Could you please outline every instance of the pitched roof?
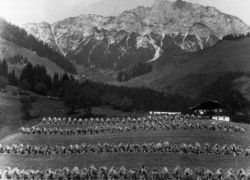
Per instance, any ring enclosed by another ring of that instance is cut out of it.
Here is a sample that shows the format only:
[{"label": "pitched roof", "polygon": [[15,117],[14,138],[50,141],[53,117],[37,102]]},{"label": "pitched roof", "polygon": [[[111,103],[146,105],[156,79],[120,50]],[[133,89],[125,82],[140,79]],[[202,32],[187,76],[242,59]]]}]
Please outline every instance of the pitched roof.
[{"label": "pitched roof", "polygon": [[219,103],[216,101],[208,100],[210,101],[204,102],[195,106],[188,108],[191,110],[206,110],[204,109],[208,110],[219,109],[223,109],[223,106]]}]

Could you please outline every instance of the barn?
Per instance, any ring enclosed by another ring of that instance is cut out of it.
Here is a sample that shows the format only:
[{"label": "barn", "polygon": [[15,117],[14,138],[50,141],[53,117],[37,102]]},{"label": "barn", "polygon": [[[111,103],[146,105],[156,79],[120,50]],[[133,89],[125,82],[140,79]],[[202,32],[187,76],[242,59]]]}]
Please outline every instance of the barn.
[{"label": "barn", "polygon": [[226,114],[225,110],[225,106],[224,106],[217,101],[213,100],[209,100],[209,101],[204,102],[195,106],[189,108],[189,110],[191,113],[205,117],[207,117],[211,119],[218,120],[229,121],[230,119]]}]

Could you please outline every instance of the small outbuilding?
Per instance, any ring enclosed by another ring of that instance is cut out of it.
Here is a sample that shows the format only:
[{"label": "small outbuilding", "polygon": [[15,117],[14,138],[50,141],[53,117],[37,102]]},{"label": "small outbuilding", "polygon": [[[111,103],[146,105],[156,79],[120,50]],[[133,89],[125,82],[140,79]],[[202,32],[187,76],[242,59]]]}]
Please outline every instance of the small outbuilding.
[{"label": "small outbuilding", "polygon": [[230,122],[230,117],[229,116],[219,115],[215,115],[211,117],[213,118],[211,119],[216,120],[223,121]]},{"label": "small outbuilding", "polygon": [[181,115],[181,112],[160,112],[154,111],[150,111],[149,114],[152,115]]}]

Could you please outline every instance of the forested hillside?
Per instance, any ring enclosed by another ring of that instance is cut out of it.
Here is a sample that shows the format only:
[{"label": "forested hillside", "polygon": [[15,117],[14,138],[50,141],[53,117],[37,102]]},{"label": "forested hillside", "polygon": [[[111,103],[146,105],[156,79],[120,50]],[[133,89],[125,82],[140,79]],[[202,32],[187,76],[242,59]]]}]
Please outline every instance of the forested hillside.
[{"label": "forested hillside", "polygon": [[124,82],[139,76],[144,75],[152,71],[152,65],[151,65],[147,63],[139,62],[137,63],[131,67],[128,68],[123,70],[119,71],[117,78],[118,81],[123,82]]},{"label": "forested hillside", "polygon": [[34,37],[34,36],[30,35],[23,29],[9,23],[5,20],[0,18],[0,37],[8,41],[16,44],[22,47],[29,49],[33,51],[39,56],[47,58],[61,67],[66,71],[70,73],[76,73],[76,70],[73,64],[70,63],[63,55],[49,47],[48,45]]},{"label": "forested hillside", "polygon": [[32,91],[41,95],[51,96],[61,98],[67,106],[71,108],[71,113],[74,113],[78,109],[86,109],[91,114],[91,107],[107,105],[117,110],[132,112],[130,111],[142,111],[142,112],[155,110],[160,111],[186,111],[191,106],[195,104],[194,100],[175,94],[167,95],[167,94],[146,88],[131,88],[120,86],[116,86],[99,83],[86,80],[85,82],[79,82],[72,77],[66,74],[66,73],[62,76],[55,74],[52,79],[47,73],[46,68],[38,65],[33,66],[32,64],[28,63],[22,71],[19,78],[15,74],[15,72],[8,73],[8,66],[5,60],[0,65],[0,69],[3,69],[1,76],[9,80],[9,84],[20,87],[22,89]]}]

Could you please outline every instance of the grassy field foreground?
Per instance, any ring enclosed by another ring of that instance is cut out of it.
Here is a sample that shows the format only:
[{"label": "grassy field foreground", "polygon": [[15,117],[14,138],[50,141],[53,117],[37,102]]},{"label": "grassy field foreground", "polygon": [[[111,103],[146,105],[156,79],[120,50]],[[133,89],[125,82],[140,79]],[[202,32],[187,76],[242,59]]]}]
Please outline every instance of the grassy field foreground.
[{"label": "grassy field foreground", "polygon": [[[17,96],[0,94],[0,106],[1,112],[0,119],[1,133],[0,131],[1,138],[0,143],[4,145],[21,144],[26,144],[43,146],[48,145],[58,145],[83,144],[81,143],[94,144],[107,142],[117,144],[121,143],[136,142],[140,143],[147,142],[160,142],[167,141],[178,144],[182,143],[193,144],[197,142],[202,144],[206,142],[213,144],[217,143],[221,145],[228,144],[232,144],[241,145],[244,149],[250,146],[250,133],[248,125],[240,125],[248,129],[247,133],[227,132],[223,132],[196,130],[169,130],[147,131],[108,134],[69,136],[49,136],[43,135],[39,136],[29,135],[23,135],[17,131],[21,126],[30,127],[34,125],[41,126],[40,122],[42,117],[62,117],[66,115],[67,110],[61,102],[57,100],[53,100],[45,98],[40,98],[34,106],[34,110],[40,117],[31,121],[27,121],[21,120],[20,104]],[[39,169],[50,168],[54,169],[58,168],[79,166],[80,168],[92,165],[99,167],[105,165],[109,167],[113,166],[117,167],[124,166],[128,168],[135,168],[139,166],[144,165],[149,168],[167,166],[170,170],[178,165],[184,168],[188,167],[192,168],[199,167],[204,167],[213,170],[220,168],[226,169],[230,168],[237,169],[241,168],[250,169],[250,157],[237,157],[229,156],[207,155],[203,154],[199,155],[191,154],[172,153],[168,154],[164,153],[123,153],[113,154],[102,153],[98,154],[66,155],[42,155],[24,155],[0,154],[0,169],[4,168],[8,166],[14,167]],[[101,108],[95,108],[94,112],[101,114],[105,114],[110,117],[114,116],[129,115],[111,110],[104,110]],[[71,127],[68,128],[77,128]]]},{"label": "grassy field foreground", "polygon": [[[112,154],[103,153],[99,154],[69,155],[52,156],[30,155],[0,155],[0,167],[4,167],[9,166],[13,167],[17,166],[20,168],[32,168],[37,169],[50,168],[54,169],[58,168],[79,166],[80,167],[87,167],[95,164],[97,167],[105,165],[109,167],[114,166],[118,167],[123,166],[132,168],[144,165],[150,168],[168,166],[166,167],[173,168],[178,165],[185,167],[195,168],[196,167],[206,167],[214,170],[220,168],[226,169],[231,168],[237,169],[241,168],[250,169],[250,157],[237,157],[229,156],[207,155],[203,154],[199,155],[190,154],[162,153],[128,153]],[[197,142],[203,143],[207,142],[213,144],[217,143],[221,145],[228,144],[233,144],[242,145],[242,147],[247,148],[250,143],[250,138],[249,133],[245,134],[237,133],[228,133],[209,131],[193,130],[176,130],[166,131],[133,132],[128,133],[79,136],[48,136],[44,135],[38,136],[22,135],[20,132],[6,137],[0,141],[3,145],[20,144],[26,144],[43,146],[48,145],[65,145],[86,143],[89,144],[103,143],[105,142],[118,144],[121,143],[136,142],[140,143],[147,142],[157,142],[168,141],[171,143],[184,143],[182,142],[193,144]]]}]

